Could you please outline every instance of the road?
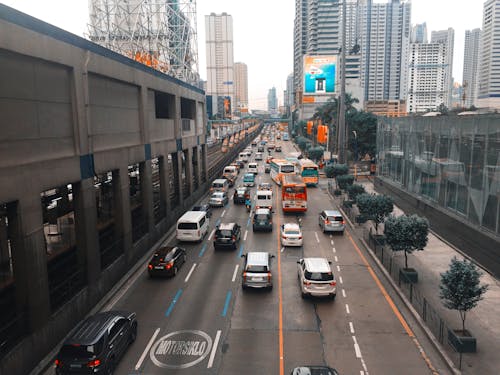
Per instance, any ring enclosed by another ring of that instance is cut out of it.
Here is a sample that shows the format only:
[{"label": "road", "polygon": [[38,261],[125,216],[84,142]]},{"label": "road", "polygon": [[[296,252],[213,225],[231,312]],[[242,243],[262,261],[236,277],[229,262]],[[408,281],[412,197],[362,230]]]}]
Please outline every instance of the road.
[{"label": "road", "polygon": [[[139,324],[138,337],[117,366],[116,374],[289,374],[293,368],[302,364],[326,364],[337,369],[340,374],[431,374],[436,364],[428,358],[431,349],[422,347],[400,313],[347,228],[344,235],[325,235],[318,229],[317,216],[322,209],[335,207],[324,188],[308,188],[308,211],[302,218],[304,246],[300,248],[281,248],[278,227],[285,222],[296,221],[296,216],[285,216],[279,206],[278,187],[274,185],[275,207],[272,233],[253,233],[250,216],[243,205],[235,205],[231,202],[224,208],[214,209],[209,234],[201,243],[180,245],[187,249],[188,259],[175,278],[166,279],[150,279],[144,266],[112,307],[136,312]],[[308,256],[320,256],[330,259],[337,281],[337,297],[335,301],[325,300],[302,299],[297,280],[297,260]],[[264,250],[275,255],[272,266],[274,285],[272,291],[243,291],[241,287],[242,252]],[[213,229],[219,222],[238,222],[243,230],[239,247],[234,251],[213,251]],[[264,162],[260,162],[257,182],[271,182],[269,175],[264,173]],[[291,142],[281,142],[284,156],[293,150]],[[171,237],[164,244],[176,244],[175,238]],[[240,172],[238,181],[241,181],[244,171]]]}]

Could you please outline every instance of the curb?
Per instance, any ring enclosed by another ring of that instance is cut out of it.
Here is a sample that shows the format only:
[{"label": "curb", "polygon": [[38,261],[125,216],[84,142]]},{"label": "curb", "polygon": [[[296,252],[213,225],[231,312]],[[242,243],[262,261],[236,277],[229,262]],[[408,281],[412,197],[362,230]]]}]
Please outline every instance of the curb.
[{"label": "curb", "polygon": [[[370,257],[376,264],[378,268],[382,273],[393,289],[397,294],[425,334],[441,357],[453,375],[459,375],[462,373],[455,366],[452,361],[437,340],[418,313],[413,307],[405,295],[401,291],[387,271],[376,256],[371,250],[365,240],[356,235],[352,238],[357,238],[363,245],[366,251],[370,256]],[[354,234],[355,227],[340,205],[338,208],[343,214]],[[329,191],[327,190],[329,196],[335,203],[335,199],[331,195]]]}]

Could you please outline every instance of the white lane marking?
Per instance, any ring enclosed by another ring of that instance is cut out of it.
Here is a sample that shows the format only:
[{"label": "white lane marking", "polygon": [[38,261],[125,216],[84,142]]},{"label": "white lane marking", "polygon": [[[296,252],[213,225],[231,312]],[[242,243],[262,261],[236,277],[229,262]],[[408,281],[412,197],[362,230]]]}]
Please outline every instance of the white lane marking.
[{"label": "white lane marking", "polygon": [[187,283],[196,266],[196,263],[194,263],[187,275],[184,281],[186,283]]},{"label": "white lane marking", "polygon": [[350,331],[353,335],[355,333],[354,329],[353,324],[352,322],[349,322]]},{"label": "white lane marking", "polygon": [[250,210],[248,217],[251,218],[252,212]]},{"label": "white lane marking", "polygon": [[356,355],[357,358],[361,358],[361,352],[358,344],[356,343],[355,342],[354,347]]},{"label": "white lane marking", "polygon": [[347,314],[350,314],[350,310],[348,304],[345,304],[345,306]]},{"label": "white lane marking", "polygon": [[215,232],[215,229],[213,229],[208,238],[208,241],[210,241]]},{"label": "white lane marking", "polygon": [[236,277],[239,266],[240,265],[236,265],[234,270],[232,278],[232,282],[235,282]]},{"label": "white lane marking", "polygon": [[218,330],[214,342],[211,353],[208,363],[207,368],[211,368],[213,365],[214,360],[216,351],[217,349],[221,334],[221,330]]},{"label": "white lane marking", "polygon": [[285,248],[286,247],[282,247],[281,250],[281,252],[283,252]]},{"label": "white lane marking", "polygon": [[337,265],[337,271],[340,272],[340,267],[341,266]]},{"label": "white lane marking", "polygon": [[336,263],[337,261],[338,263],[338,257],[336,256],[334,258]]},{"label": "white lane marking", "polygon": [[343,284],[343,280],[341,276],[339,276],[339,280],[341,284]]},{"label": "white lane marking", "polygon": [[243,240],[246,241],[248,233],[248,230],[245,230],[244,236]]},{"label": "white lane marking", "polygon": [[334,241],[332,239],[331,241],[331,245],[333,246],[334,245]]},{"label": "white lane marking", "polygon": [[333,235],[331,234],[329,236],[331,239]]},{"label": "white lane marking", "polygon": [[336,253],[336,249],[334,246],[332,249],[333,253]]},{"label": "white lane marking", "polygon": [[342,289],[342,294],[344,298],[346,298],[346,294],[344,289]]},{"label": "white lane marking", "polygon": [[139,369],[142,365],[142,364],[154,341],[160,330],[160,328],[157,328],[147,345],[144,351],[138,361],[135,367],[135,370],[139,370]]},{"label": "white lane marking", "polygon": [[314,232],[315,234],[316,239],[319,244],[320,242],[317,232]]},{"label": "white lane marking", "polygon": [[222,214],[221,212],[221,217],[224,217],[226,210],[223,210]]}]

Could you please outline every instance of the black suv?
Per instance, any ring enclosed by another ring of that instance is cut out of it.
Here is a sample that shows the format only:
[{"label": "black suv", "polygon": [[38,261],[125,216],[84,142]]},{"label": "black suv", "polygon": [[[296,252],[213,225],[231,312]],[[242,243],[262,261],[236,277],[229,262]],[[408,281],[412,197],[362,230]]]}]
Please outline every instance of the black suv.
[{"label": "black suv", "polygon": [[236,223],[224,223],[219,225],[216,229],[214,239],[214,250],[229,248],[234,250],[236,248],[241,236],[241,227]]},{"label": "black suv", "polygon": [[119,360],[125,352],[129,345],[135,341],[137,334],[137,328],[136,313],[121,311],[107,311],[89,317],[79,324],[75,331],[64,343],[59,352],[55,361],[57,375],[70,374],[92,374],[99,373],[112,374],[115,367]]},{"label": "black suv", "polygon": [[244,186],[240,186],[235,189],[235,192],[233,196],[233,202],[236,204],[245,204],[246,200],[250,198],[250,189]]}]

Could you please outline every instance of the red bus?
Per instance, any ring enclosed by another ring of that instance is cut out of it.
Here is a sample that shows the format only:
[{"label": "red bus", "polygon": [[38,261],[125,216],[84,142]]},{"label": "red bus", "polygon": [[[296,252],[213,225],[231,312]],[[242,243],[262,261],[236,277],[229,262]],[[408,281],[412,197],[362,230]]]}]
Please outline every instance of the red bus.
[{"label": "red bus", "polygon": [[303,182],[301,176],[297,175],[286,175],[286,174],[282,176],[281,192],[282,204],[283,212],[303,212],[307,211],[307,191],[306,186]]}]

